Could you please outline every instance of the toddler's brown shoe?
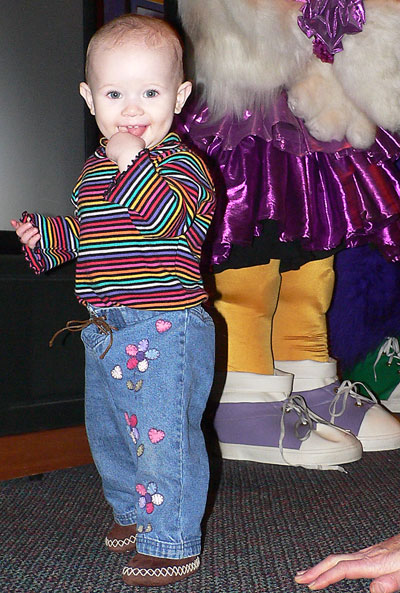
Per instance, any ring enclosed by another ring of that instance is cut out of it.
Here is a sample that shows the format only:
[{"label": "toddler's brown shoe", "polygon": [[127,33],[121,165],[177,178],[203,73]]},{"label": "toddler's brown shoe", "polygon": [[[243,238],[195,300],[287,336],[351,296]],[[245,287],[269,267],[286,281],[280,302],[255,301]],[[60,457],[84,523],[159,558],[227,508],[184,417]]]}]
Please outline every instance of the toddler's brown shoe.
[{"label": "toddler's brown shoe", "polygon": [[200,564],[200,560],[199,556],[193,556],[188,558],[178,559],[159,558],[138,553],[132,558],[124,568],[122,574],[123,580],[127,585],[146,586],[161,586],[174,583],[182,580],[194,574],[199,568]]},{"label": "toddler's brown shoe", "polygon": [[118,553],[122,553],[136,550],[136,525],[128,525],[124,526],[114,523],[107,535],[105,539],[105,544],[108,550]]}]

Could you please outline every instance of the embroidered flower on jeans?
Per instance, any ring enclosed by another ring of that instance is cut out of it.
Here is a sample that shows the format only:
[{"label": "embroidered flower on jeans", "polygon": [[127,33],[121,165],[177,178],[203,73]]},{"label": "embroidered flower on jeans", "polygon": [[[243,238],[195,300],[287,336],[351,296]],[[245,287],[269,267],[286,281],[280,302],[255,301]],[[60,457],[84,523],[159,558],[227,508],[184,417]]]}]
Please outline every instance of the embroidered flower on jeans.
[{"label": "embroidered flower on jeans", "polygon": [[160,354],[158,350],[154,348],[149,349],[149,342],[147,339],[143,339],[137,345],[133,344],[128,345],[125,349],[126,353],[130,357],[127,363],[127,368],[131,370],[137,368],[141,372],[145,372],[148,368],[149,364],[149,360],[154,360],[158,358]]},{"label": "embroidered flower on jeans", "polygon": [[115,379],[119,380],[123,378],[122,370],[120,365],[115,365],[113,369],[111,371],[111,376]]},{"label": "embroidered flower on jeans", "polygon": [[139,438],[139,433],[136,427],[137,425],[137,417],[134,413],[130,417],[126,411],[124,415],[127,424],[130,435],[135,445],[136,445],[137,442]]},{"label": "embroidered flower on jeans", "polygon": [[136,491],[141,495],[139,499],[139,508],[145,508],[147,513],[150,514],[154,511],[154,507],[162,504],[164,500],[163,495],[158,493],[158,487],[156,483],[152,482],[147,484],[147,488],[141,484],[136,484]]}]

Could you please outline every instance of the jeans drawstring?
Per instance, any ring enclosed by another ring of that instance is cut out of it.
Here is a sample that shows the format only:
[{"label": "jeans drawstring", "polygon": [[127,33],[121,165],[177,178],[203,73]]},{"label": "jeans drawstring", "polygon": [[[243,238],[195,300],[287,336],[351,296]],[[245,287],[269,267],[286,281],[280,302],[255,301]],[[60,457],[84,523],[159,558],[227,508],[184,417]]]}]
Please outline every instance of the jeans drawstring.
[{"label": "jeans drawstring", "polygon": [[118,332],[118,328],[109,325],[106,320],[106,317],[102,316],[93,316],[86,320],[72,320],[67,322],[65,327],[57,331],[53,336],[49,342],[49,347],[52,347],[54,342],[58,335],[65,331],[76,332],[81,331],[87,327],[92,324],[96,325],[100,332],[106,335],[109,335],[110,340],[108,345],[104,352],[100,355],[100,359],[104,359],[105,356],[110,349],[112,345],[113,341],[113,330]]}]

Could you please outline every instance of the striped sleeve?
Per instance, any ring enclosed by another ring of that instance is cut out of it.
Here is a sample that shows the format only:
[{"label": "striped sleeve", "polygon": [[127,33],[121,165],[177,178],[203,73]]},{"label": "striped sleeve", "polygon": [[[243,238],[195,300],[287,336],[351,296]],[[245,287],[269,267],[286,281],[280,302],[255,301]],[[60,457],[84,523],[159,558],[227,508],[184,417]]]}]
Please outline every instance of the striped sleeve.
[{"label": "striped sleeve", "polygon": [[159,163],[151,158],[148,150],[141,153],[136,161],[125,172],[118,174],[104,197],[109,201],[127,208],[133,224],[142,235],[150,236],[177,237],[187,232],[196,216],[199,205],[204,199],[213,195],[212,184],[208,176],[200,165],[200,159],[188,151],[176,151],[166,158],[161,159]]},{"label": "striped sleeve", "polygon": [[186,205],[186,230],[184,239],[193,253],[200,257],[201,250],[215,209],[215,192],[212,180],[202,160],[191,152],[181,151],[170,156],[161,163],[160,172],[167,177],[171,186],[184,193]]},{"label": "striped sleeve", "polygon": [[41,238],[33,250],[24,245],[23,250],[25,257],[33,271],[38,274],[51,270],[55,267],[72,260],[76,258],[78,253],[78,246],[79,226],[77,218],[70,216],[47,217],[39,214],[29,214],[24,212],[21,219],[21,222],[31,221],[33,225],[38,228]]}]

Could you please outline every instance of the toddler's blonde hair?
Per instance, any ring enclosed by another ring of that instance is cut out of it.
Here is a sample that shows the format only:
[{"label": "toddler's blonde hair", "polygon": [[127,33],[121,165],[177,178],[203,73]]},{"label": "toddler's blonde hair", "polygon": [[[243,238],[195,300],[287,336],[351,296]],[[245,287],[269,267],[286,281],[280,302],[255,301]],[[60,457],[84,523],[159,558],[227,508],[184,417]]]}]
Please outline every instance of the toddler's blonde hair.
[{"label": "toddler's blonde hair", "polygon": [[122,45],[127,42],[131,41],[140,43],[144,43],[147,47],[154,48],[164,47],[171,50],[172,58],[176,63],[177,76],[182,83],[184,77],[183,68],[183,44],[177,32],[166,22],[161,19],[135,14],[126,14],[116,18],[102,26],[92,37],[87,48],[85,72],[86,82],[89,78],[91,63],[91,57],[98,48],[104,46],[111,48],[118,45]]}]

